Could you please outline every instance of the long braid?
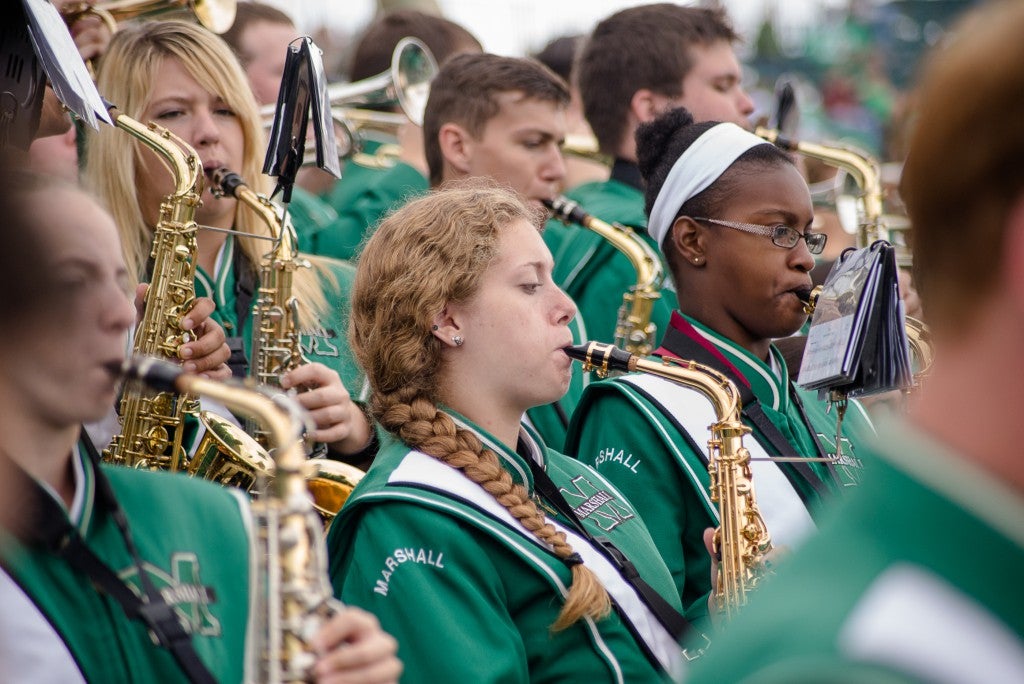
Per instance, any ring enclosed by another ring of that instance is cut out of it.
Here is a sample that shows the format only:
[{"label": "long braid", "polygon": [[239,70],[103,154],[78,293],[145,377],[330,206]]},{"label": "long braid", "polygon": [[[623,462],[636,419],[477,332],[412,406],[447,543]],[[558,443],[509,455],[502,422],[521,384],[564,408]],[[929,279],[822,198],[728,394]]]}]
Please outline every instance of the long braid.
[{"label": "long braid", "polygon": [[431,317],[449,301],[462,301],[474,293],[480,276],[494,256],[499,230],[517,218],[532,218],[525,207],[507,193],[494,189],[476,187],[465,190],[446,190],[408,204],[382,223],[362,254],[354,289],[350,336],[354,351],[372,384],[371,411],[380,424],[406,444],[459,470],[493,496],[513,517],[571,567],[572,581],[566,601],[551,630],[563,630],[585,617],[600,620],[609,614],[611,606],[607,592],[594,574],[581,562],[564,535],[548,522],[523,485],[515,483],[494,452],[484,446],[474,432],[459,427],[449,415],[438,408],[438,376],[442,363],[441,343],[429,331]]},{"label": "long braid", "polygon": [[[441,410],[427,397],[419,395],[405,401],[401,398],[374,394],[374,412],[382,426],[398,436],[408,445],[460,470],[472,481],[481,486],[527,529],[548,546],[562,561],[571,561],[575,552],[563,533],[548,522],[523,485],[516,483],[493,451],[485,447],[472,431],[458,427],[449,415]],[[573,577],[568,597],[558,617],[551,627],[553,631],[563,630],[585,617],[600,620],[609,614],[611,606],[607,592],[594,574],[582,563],[574,562],[571,567]]]}]

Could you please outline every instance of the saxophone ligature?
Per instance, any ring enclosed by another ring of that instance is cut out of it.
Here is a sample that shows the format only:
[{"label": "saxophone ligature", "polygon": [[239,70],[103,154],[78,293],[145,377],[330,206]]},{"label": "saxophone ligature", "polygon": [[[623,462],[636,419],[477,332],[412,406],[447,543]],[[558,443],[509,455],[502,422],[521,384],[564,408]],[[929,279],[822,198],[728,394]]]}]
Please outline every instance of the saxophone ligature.
[{"label": "saxophone ligature", "polygon": [[[286,213],[265,196],[254,191],[237,173],[222,167],[211,172],[211,185],[215,194],[234,197],[256,214],[265,225],[274,247],[262,257],[257,278],[258,288],[253,307],[253,323],[249,377],[254,384],[278,388],[283,374],[308,362],[301,350],[300,302],[293,292],[295,273],[312,269],[311,263],[299,254],[295,231]],[[337,461],[315,458],[310,460],[312,471],[307,483],[315,504],[322,517],[329,523],[338,512],[364,473],[353,466]],[[270,447],[270,435],[267,428],[257,421],[249,420],[246,428],[261,446]]]},{"label": "saxophone ligature", "polygon": [[711,435],[708,441],[710,489],[711,500],[717,505],[720,523],[714,534],[715,551],[720,557],[715,597],[718,610],[727,616],[733,615],[747,602],[748,594],[755,589],[767,572],[766,555],[772,548],[770,534],[757,505],[750,467],[750,454],[743,444],[743,437],[752,431],[740,420],[741,404],[738,389],[728,378],[716,370],[695,362],[667,356],[658,361],[645,359],[608,344],[591,343],[564,348],[567,355],[583,363],[584,371],[595,371],[599,377],[607,377],[610,372],[643,372],[697,390],[710,401],[716,414],[716,422],[709,427]]},{"label": "saxophone ligature", "polygon": [[607,223],[585,212],[579,204],[563,196],[543,201],[546,207],[563,223],[580,225],[598,234],[629,259],[637,274],[637,282],[623,293],[622,303],[618,312],[615,335],[615,345],[632,354],[647,356],[654,348],[657,332],[651,317],[655,301],[660,298],[660,290],[665,276],[660,257],[648,244],[629,227],[616,223]]},{"label": "saxophone ligature", "polygon": [[253,647],[247,649],[247,672],[253,677],[249,681],[271,684],[311,681],[311,670],[317,659],[309,643],[316,632],[341,605],[334,599],[327,572],[327,558],[322,526],[306,488],[308,466],[302,442],[306,413],[295,401],[280,393],[269,395],[263,391],[233,382],[219,382],[184,373],[177,365],[151,358],[136,357],[123,365],[122,371],[127,375],[152,385],[164,392],[201,395],[218,401],[237,413],[253,417],[266,426],[274,459],[273,480],[261,479],[259,496],[251,505],[257,538],[258,582],[255,587]]}]

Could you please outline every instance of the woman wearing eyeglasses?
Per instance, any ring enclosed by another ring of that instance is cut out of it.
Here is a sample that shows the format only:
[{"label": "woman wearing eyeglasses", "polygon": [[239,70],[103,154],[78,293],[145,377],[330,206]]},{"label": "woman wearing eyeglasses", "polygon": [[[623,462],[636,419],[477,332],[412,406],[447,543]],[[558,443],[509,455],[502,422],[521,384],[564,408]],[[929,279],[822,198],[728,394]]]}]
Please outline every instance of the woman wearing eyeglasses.
[{"label": "woman wearing eyeglasses", "polygon": [[[645,181],[649,231],[662,248],[681,302],[655,355],[692,359],[719,370],[737,384],[743,397],[744,421],[754,432],[744,440],[753,456],[801,456],[798,462],[758,461],[752,464],[758,503],[776,545],[792,545],[812,529],[821,503],[858,479],[857,447],[844,437],[839,463],[829,462],[836,454],[836,419],[814,393],[798,390],[789,381],[785,362],[771,340],[794,334],[808,318],[803,308],[810,290],[814,256],[825,247],[826,235],[810,231],[814,213],[807,185],[790,159],[780,150],[731,123],[695,123],[688,112],[676,108],[637,131],[639,163]],[[574,416],[565,448],[613,482],[639,509],[669,567],[691,621],[705,617],[710,586],[710,558],[703,541],[705,529],[718,525],[718,514],[708,492],[707,454],[708,426],[713,417],[708,400],[695,391],[649,375],[631,374],[589,385]],[[872,429],[860,406],[849,406],[843,428],[846,435]]]}]

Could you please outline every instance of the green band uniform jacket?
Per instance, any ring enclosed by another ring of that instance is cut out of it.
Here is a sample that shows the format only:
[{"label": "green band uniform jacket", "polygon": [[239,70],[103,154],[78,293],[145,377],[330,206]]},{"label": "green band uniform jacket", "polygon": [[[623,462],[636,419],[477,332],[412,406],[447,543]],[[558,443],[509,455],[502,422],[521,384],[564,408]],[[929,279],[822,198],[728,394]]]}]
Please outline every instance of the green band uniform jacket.
[{"label": "green band uniform jacket", "polygon": [[[703,530],[718,525],[718,508],[711,502],[707,469],[709,426],[716,418],[711,402],[696,390],[649,374],[635,373],[589,385],[574,416],[567,442],[567,451],[593,467],[617,486],[632,502],[646,522],[673,577],[690,620],[699,621],[707,615],[706,599],[710,589],[710,559],[702,541]],[[790,445],[789,453],[780,454],[744,416],[744,421],[755,430],[743,440],[754,459],[771,455],[815,456],[818,442],[829,457],[835,452],[835,419],[813,393],[794,392],[802,402],[803,412],[791,393],[784,360],[773,346],[768,364],[695,321],[676,312],[672,326],[687,326],[721,353],[747,379],[764,412]],[[793,464],[756,461],[751,463],[757,502],[776,545],[795,546],[814,528],[813,519],[823,499],[859,481],[856,440],[843,439],[844,462],[836,467],[810,462],[800,471]],[[871,432],[870,422],[858,403],[852,401],[844,425],[844,435]]]},{"label": "green band uniform jacket", "polygon": [[[614,341],[617,318],[623,294],[637,283],[636,270],[628,258],[600,235],[580,226],[570,226],[559,240],[557,251],[553,251],[555,262],[554,280],[576,303],[592,340],[609,343]],[[584,211],[607,223],[619,223],[633,228],[638,236],[660,254],[660,247],[647,234],[643,194],[637,187],[615,180],[583,184],[565,195],[580,204]],[[659,299],[654,302],[650,320],[656,325],[656,339],[666,330],[671,313],[677,306],[677,299],[671,283],[671,277],[667,275]],[[662,263],[666,275],[669,269]]]},{"label": "green band uniform jacket", "polygon": [[[343,177],[325,198],[328,204],[338,213],[336,218],[319,229],[310,242],[309,251],[314,254],[347,260],[355,258],[361,250],[363,244],[372,234],[380,220],[388,213],[413,198],[426,193],[429,189],[429,183],[419,170],[406,163],[398,162],[386,169],[367,168],[350,160],[345,164]],[[370,143],[367,151],[372,154],[380,145],[376,143]]]},{"label": "green band uniform jacket", "polygon": [[[350,310],[350,295],[355,273],[354,265],[335,260],[322,259],[330,274],[337,282],[336,286],[325,278],[321,277],[321,287],[325,294],[328,305],[325,314],[316,327],[303,330],[300,342],[304,356],[312,362],[320,362],[338,372],[342,381],[354,398],[363,394],[366,381],[347,344],[347,321]],[[247,357],[251,360],[252,328],[252,308],[255,304],[255,295],[244,319],[239,322],[236,310],[237,280],[235,251],[237,246],[233,238],[229,236],[218,258],[215,276],[197,268],[196,276],[196,295],[210,297],[217,306],[212,318],[225,328],[226,337],[241,336]]]},{"label": "green band uniform jacket", "polygon": [[[249,505],[241,492],[178,475],[101,465],[126,516],[145,569],[191,633],[196,653],[220,683],[243,681],[247,625],[250,609],[251,546]],[[155,646],[142,622],[128,619],[118,602],[97,590],[88,579],[70,568],[66,561],[40,548],[25,546],[0,529],[0,680],[14,682],[91,682],[117,684],[122,682],[181,683],[186,678],[169,652]],[[109,512],[99,504],[92,464],[80,449],[74,460],[76,494],[68,514],[89,547],[121,578],[141,593],[136,567]]]},{"label": "green band uniform jacket", "polygon": [[649,584],[679,610],[670,577],[638,515],[617,490],[587,466],[548,449],[528,430],[521,431],[520,454],[507,448],[454,413],[455,422],[475,432],[498,456],[504,468],[538,500],[549,522],[565,532],[571,544],[616,599],[621,610],[596,623],[588,617],[559,633],[548,630],[560,611],[571,583],[571,570],[488,493],[457,470],[394,439],[384,445],[375,462],[333,524],[328,539],[332,581],[338,598],[373,612],[399,643],[399,656],[405,664],[404,682],[630,682],[663,681],[663,669],[680,674],[680,649],[608,562],[537,494],[526,457],[542,465],[593,536],[607,536],[629,557]]},{"label": "green band uniform jacket", "polygon": [[743,612],[726,625],[694,672],[693,684],[746,681],[767,684],[818,681],[873,684],[884,682],[998,683],[1024,682],[1024,596],[1019,587],[1024,568],[1024,499],[1020,493],[912,425],[889,421],[881,426],[862,486],[852,492],[822,521],[819,534],[791,556],[782,560],[776,576],[753,596]]}]

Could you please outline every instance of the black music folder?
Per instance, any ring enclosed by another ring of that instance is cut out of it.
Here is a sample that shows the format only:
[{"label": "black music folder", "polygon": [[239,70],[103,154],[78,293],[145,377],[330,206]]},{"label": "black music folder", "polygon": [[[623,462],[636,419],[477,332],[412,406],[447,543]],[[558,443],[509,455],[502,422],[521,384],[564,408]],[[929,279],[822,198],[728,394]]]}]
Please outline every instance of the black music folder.
[{"label": "black music folder", "polygon": [[846,250],[829,273],[817,302],[810,326],[797,384],[808,389],[816,389],[824,393],[837,392],[852,397],[911,387],[912,375],[904,312],[899,290],[895,252],[889,243],[879,240],[868,248]]},{"label": "black music folder", "polygon": [[320,50],[308,35],[296,40],[289,46],[275,110],[275,117],[262,173],[279,178],[274,194],[283,189],[283,202],[289,202],[296,175],[302,165],[304,155],[311,107],[316,153],[316,166],[340,179],[341,173],[333,122]]}]

